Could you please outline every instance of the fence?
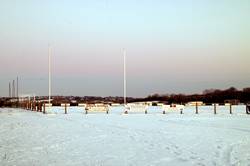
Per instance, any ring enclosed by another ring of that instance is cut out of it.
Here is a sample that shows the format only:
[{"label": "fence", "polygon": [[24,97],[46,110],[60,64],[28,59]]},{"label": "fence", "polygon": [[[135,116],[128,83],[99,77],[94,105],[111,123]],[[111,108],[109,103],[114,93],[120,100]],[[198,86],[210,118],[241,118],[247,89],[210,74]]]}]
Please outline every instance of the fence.
[{"label": "fence", "polygon": [[98,114],[102,113],[109,114],[124,114],[122,113],[131,114],[191,114],[215,114],[213,115],[222,114],[250,114],[250,105],[242,105],[238,106],[229,104],[230,105],[225,105],[221,106],[221,105],[215,103],[210,106],[197,106],[199,105],[185,107],[181,105],[178,105],[174,107],[170,107],[169,105],[155,106],[147,106],[131,104],[125,107],[121,106],[98,105],[92,104],[93,105],[84,104],[80,104],[77,106],[70,106],[70,104],[66,103],[61,104],[61,106],[54,106],[46,104],[42,102],[25,102],[19,104],[19,108],[20,107],[27,110],[45,113],[49,113],[68,114],[75,113],[94,114]]}]

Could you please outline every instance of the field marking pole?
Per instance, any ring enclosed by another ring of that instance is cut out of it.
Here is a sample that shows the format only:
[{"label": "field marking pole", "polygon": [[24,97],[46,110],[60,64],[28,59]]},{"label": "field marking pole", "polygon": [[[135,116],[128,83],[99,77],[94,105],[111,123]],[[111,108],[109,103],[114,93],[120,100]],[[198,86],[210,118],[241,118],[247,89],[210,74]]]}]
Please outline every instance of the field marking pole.
[{"label": "field marking pole", "polygon": [[196,114],[198,114],[198,102],[196,102]]},{"label": "field marking pole", "polygon": [[85,114],[88,114],[88,109],[89,108],[85,107]]},{"label": "field marking pole", "polygon": [[43,103],[43,114],[47,113],[46,112],[45,107],[45,103]]},{"label": "field marking pole", "polygon": [[67,114],[67,104],[65,104],[65,114]]},{"label": "field marking pole", "polygon": [[230,114],[232,114],[232,104],[230,103],[229,107],[230,105]]},{"label": "field marking pole", "polygon": [[216,104],[214,104],[214,114],[217,114],[217,111]]},{"label": "field marking pole", "polygon": [[107,114],[109,114],[109,108],[107,108],[106,113]]}]

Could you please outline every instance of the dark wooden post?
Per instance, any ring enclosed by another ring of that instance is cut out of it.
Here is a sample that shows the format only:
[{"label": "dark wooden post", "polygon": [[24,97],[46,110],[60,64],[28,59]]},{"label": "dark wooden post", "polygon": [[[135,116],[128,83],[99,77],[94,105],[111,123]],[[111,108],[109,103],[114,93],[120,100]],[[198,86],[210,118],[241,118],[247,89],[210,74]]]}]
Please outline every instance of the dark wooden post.
[{"label": "dark wooden post", "polygon": [[46,112],[45,103],[43,103],[43,114],[47,113]]},{"label": "dark wooden post", "polygon": [[230,114],[232,114],[232,104],[230,102]]},{"label": "dark wooden post", "polygon": [[128,114],[128,111],[125,105],[125,110],[124,114]]},{"label": "dark wooden post", "polygon": [[39,112],[38,104],[39,103],[35,102],[36,111]]},{"label": "dark wooden post", "polygon": [[34,111],[34,102],[31,102],[31,110]]},{"label": "dark wooden post", "polygon": [[37,106],[37,111],[40,112],[40,103],[38,101]]},{"label": "dark wooden post", "polygon": [[85,110],[85,114],[88,114],[88,107],[86,105]]},{"label": "dark wooden post", "polygon": [[67,104],[65,104],[65,114],[67,114]]},{"label": "dark wooden post", "polygon": [[43,112],[43,109],[42,111],[43,107],[43,103],[40,103],[40,112]]},{"label": "dark wooden post", "polygon": [[214,114],[217,114],[216,102],[214,105]]},{"label": "dark wooden post", "polygon": [[183,109],[181,107],[180,112],[180,114],[183,114]]},{"label": "dark wooden post", "polygon": [[248,114],[249,116],[250,112],[250,104],[246,104],[246,114]]},{"label": "dark wooden post", "polygon": [[42,103],[40,101],[39,106],[40,108],[40,112],[42,112]]},{"label": "dark wooden post", "polygon": [[167,111],[163,110],[163,114],[166,114],[166,112]]},{"label": "dark wooden post", "polygon": [[196,102],[196,114],[198,114],[198,102]]}]

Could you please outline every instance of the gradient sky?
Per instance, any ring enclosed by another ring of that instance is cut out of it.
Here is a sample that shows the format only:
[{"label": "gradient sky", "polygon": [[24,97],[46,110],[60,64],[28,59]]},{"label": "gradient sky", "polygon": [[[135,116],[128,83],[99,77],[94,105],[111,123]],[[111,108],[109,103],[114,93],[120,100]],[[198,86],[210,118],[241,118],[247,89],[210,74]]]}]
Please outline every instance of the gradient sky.
[{"label": "gradient sky", "polygon": [[250,85],[250,0],[244,0],[129,0],[123,1],[117,0],[16,0],[0,0],[0,96],[8,96],[8,83],[18,75],[20,79],[20,94],[34,93],[38,95],[46,95],[48,90],[47,66],[48,56],[48,43],[52,46],[53,74],[52,87],[53,95],[72,95],[123,96],[123,61],[122,48],[127,49],[128,96],[139,97],[155,93],[196,93],[209,88],[220,88],[224,89],[233,86],[239,89]]}]

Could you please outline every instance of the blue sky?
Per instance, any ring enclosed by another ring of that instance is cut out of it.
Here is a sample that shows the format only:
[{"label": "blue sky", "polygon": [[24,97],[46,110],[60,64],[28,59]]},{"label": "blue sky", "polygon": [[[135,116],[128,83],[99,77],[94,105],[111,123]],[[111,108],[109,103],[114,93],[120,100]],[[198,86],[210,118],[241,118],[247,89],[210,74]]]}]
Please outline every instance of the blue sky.
[{"label": "blue sky", "polygon": [[79,95],[122,96],[123,83],[122,49],[126,47],[128,66],[128,96],[144,96],[154,93],[195,93],[207,88],[225,88],[232,86],[239,88],[250,86],[250,49],[249,45],[250,39],[250,1],[246,0],[237,1],[233,0],[184,0],[171,1],[149,0],[129,0],[125,1],[113,0],[81,0],[76,1],[48,0],[39,1],[33,0],[18,1],[10,0],[1,0],[0,5],[0,88],[1,96],[8,96],[8,82],[19,75],[21,80],[21,93],[34,93],[41,95],[47,95],[47,61],[48,43],[52,45],[53,59],[53,95]]}]

